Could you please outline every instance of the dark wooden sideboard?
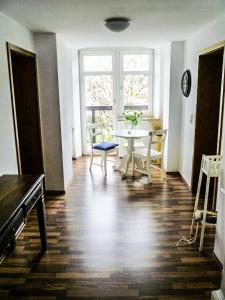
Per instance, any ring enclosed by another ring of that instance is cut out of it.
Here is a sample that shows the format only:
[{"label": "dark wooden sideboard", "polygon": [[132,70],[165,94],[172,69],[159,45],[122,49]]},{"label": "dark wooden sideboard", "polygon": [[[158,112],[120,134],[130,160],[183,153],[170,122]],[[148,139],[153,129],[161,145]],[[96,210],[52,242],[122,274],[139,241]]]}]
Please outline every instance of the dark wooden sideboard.
[{"label": "dark wooden sideboard", "polygon": [[15,240],[17,236],[21,231],[26,223],[26,220],[32,208],[36,207],[41,243],[41,251],[45,252],[47,249],[46,221],[45,216],[44,191],[43,186],[44,175],[4,175],[0,177],[0,256],[4,257],[5,250],[9,247],[13,248],[15,245]]}]

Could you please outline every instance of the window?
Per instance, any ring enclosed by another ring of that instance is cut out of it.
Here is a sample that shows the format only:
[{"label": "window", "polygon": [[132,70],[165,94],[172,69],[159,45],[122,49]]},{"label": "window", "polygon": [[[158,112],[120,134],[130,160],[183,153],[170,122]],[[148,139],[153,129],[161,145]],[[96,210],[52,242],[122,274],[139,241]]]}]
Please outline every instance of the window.
[{"label": "window", "polygon": [[105,127],[105,133],[106,139],[110,141],[112,138],[110,134],[112,128],[117,128],[117,121],[124,110],[136,110],[152,112],[152,96],[153,66],[153,50],[114,50],[105,50],[98,49],[94,50],[86,50],[80,51],[80,74],[82,121],[83,152],[87,154],[90,141],[85,127],[89,123],[104,123]]},{"label": "window", "polygon": [[121,96],[122,106],[123,110],[131,110],[150,111],[151,113],[152,107],[152,75],[153,71],[152,56],[145,51],[145,53],[139,53],[135,54],[123,52],[121,54],[121,61],[120,65],[121,71],[121,82],[122,98]]}]

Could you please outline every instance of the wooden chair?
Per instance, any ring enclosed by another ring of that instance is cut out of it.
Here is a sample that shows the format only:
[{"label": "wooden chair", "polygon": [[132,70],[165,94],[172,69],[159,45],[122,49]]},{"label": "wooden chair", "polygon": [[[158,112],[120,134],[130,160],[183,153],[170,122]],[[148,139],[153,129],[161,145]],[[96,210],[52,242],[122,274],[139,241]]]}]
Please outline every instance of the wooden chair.
[{"label": "wooden chair", "polygon": [[[164,144],[166,139],[167,131],[166,129],[159,129],[161,130],[156,130],[149,132],[149,138],[148,147],[143,149],[138,149],[132,152],[132,172],[134,176],[134,171],[137,171],[143,174],[148,175],[148,180],[150,184],[152,181],[152,179],[150,170],[151,166],[153,167],[161,170],[163,179],[167,178],[166,177],[166,174],[163,165]],[[153,161],[158,161],[156,160],[160,160],[160,164],[159,166],[156,164],[152,164]],[[155,149],[154,149],[157,144],[160,149],[161,150]]]},{"label": "wooden chair", "polygon": [[[90,135],[91,147],[91,157],[89,170],[90,169],[91,171],[92,165],[93,164],[99,165],[95,163],[93,163],[93,158],[94,154],[100,154],[102,157],[100,166],[105,168],[104,169],[104,174],[106,177],[107,173],[107,155],[118,151],[118,144],[113,143],[105,141],[104,140],[104,136],[103,131],[104,125],[102,124],[95,123],[93,124],[89,124],[87,127]],[[97,137],[100,137],[101,142],[97,143],[95,142]]]}]

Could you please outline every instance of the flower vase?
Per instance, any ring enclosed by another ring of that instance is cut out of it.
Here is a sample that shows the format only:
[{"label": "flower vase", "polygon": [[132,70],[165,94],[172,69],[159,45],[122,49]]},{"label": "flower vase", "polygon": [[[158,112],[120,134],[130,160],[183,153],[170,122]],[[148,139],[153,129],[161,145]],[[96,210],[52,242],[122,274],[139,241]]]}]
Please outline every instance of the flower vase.
[{"label": "flower vase", "polygon": [[135,129],[136,127],[136,125],[133,121],[131,124],[131,131]]}]

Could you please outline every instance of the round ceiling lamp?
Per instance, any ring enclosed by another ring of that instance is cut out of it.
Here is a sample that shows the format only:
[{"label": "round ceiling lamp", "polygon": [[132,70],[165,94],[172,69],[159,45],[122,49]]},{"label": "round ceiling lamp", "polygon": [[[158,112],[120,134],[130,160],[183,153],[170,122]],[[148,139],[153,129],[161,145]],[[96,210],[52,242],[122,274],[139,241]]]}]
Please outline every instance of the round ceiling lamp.
[{"label": "round ceiling lamp", "polygon": [[112,31],[116,32],[120,32],[125,30],[130,24],[130,19],[123,17],[111,17],[113,18],[109,18],[105,19],[105,26]]}]

